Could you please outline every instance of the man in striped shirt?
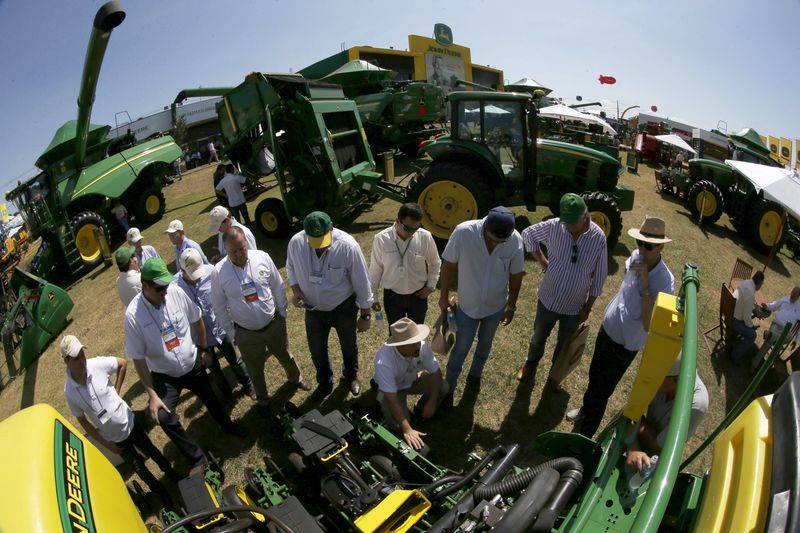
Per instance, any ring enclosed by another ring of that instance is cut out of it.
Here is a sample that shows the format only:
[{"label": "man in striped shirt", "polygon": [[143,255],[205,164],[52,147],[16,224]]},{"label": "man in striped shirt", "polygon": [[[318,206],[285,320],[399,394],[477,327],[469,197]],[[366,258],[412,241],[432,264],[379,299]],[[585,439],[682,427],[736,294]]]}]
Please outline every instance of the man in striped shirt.
[{"label": "man in striped shirt", "polygon": [[[560,200],[560,219],[553,218],[530,226],[522,232],[525,249],[533,255],[544,271],[544,277],[538,291],[538,300],[533,332],[529,345],[527,359],[517,374],[517,380],[521,381],[534,373],[535,369],[543,355],[547,339],[557,323],[559,327],[553,362],[561,350],[563,345],[576,330],[578,325],[586,321],[597,297],[601,294],[607,274],[607,245],[605,235],[600,227],[592,221],[585,203],[579,195],[567,192]],[[544,256],[539,247],[543,244],[547,247],[548,257]]]}]

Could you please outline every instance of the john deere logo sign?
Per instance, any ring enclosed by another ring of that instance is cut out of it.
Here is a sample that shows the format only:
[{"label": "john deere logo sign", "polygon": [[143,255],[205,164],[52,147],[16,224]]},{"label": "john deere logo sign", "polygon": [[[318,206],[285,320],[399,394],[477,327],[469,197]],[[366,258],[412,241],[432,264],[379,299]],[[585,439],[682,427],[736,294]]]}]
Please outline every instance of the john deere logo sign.
[{"label": "john deere logo sign", "polygon": [[452,31],[449,26],[442,23],[436,23],[434,29],[434,36],[437,43],[443,46],[449,46],[453,44],[453,38]]}]

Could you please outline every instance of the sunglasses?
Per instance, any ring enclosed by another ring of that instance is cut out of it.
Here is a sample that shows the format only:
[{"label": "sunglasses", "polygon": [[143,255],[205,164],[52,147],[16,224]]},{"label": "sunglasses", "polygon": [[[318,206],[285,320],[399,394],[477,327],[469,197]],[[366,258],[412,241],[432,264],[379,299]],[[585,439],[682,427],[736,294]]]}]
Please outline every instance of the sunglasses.
[{"label": "sunglasses", "polygon": [[419,229],[421,228],[417,227],[411,227],[407,225],[402,222],[400,222],[400,224],[405,232],[409,234],[413,234],[414,233]]},{"label": "sunglasses", "polygon": [[577,244],[573,244],[572,248],[572,252],[571,263],[576,263],[578,258],[578,249]]},{"label": "sunglasses", "polygon": [[162,286],[157,284],[151,283],[147,284],[149,285],[151,289],[158,293],[164,293],[166,292],[168,287],[166,286]]},{"label": "sunglasses", "polygon": [[656,245],[651,243],[639,240],[635,240],[638,247],[643,247],[648,251],[652,251]]}]

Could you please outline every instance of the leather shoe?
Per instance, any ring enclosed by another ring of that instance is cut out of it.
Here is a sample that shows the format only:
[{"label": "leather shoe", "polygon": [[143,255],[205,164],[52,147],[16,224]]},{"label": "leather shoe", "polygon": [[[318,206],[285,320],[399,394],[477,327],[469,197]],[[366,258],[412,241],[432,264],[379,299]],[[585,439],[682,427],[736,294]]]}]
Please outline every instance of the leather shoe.
[{"label": "leather shoe", "polygon": [[309,391],[313,388],[312,387],[311,383],[307,380],[303,378],[300,378],[299,381],[291,383],[299,389],[305,391]]},{"label": "leather shoe", "polygon": [[359,396],[361,392],[361,385],[358,379],[353,379],[350,383],[350,390],[353,396]]},{"label": "leather shoe", "polygon": [[258,399],[257,395],[253,387],[252,386],[245,389],[245,394],[250,397],[251,400],[255,401],[259,400]]},{"label": "leather shoe", "polygon": [[576,422],[582,420],[585,416],[581,408],[577,408],[567,412],[565,419],[570,422]]},{"label": "leather shoe", "polygon": [[316,390],[309,396],[309,401],[313,403],[320,402],[332,392],[332,384],[327,384],[318,386]]},{"label": "leather shoe", "polygon": [[531,376],[535,373],[535,368],[526,365],[521,366],[516,375],[516,381],[522,381]]}]

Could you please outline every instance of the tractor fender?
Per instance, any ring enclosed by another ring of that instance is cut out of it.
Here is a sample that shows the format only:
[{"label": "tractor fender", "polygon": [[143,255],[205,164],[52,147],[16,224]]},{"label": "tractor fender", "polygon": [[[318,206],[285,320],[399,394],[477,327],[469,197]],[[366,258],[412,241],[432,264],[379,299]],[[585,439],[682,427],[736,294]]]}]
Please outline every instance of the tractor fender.
[{"label": "tractor fender", "polygon": [[488,148],[481,144],[469,142],[460,142],[448,139],[446,140],[438,140],[428,144],[420,150],[419,155],[428,154],[434,161],[451,161],[470,165],[478,169],[481,176],[489,179],[492,186],[503,187],[503,174],[493,155]]}]

